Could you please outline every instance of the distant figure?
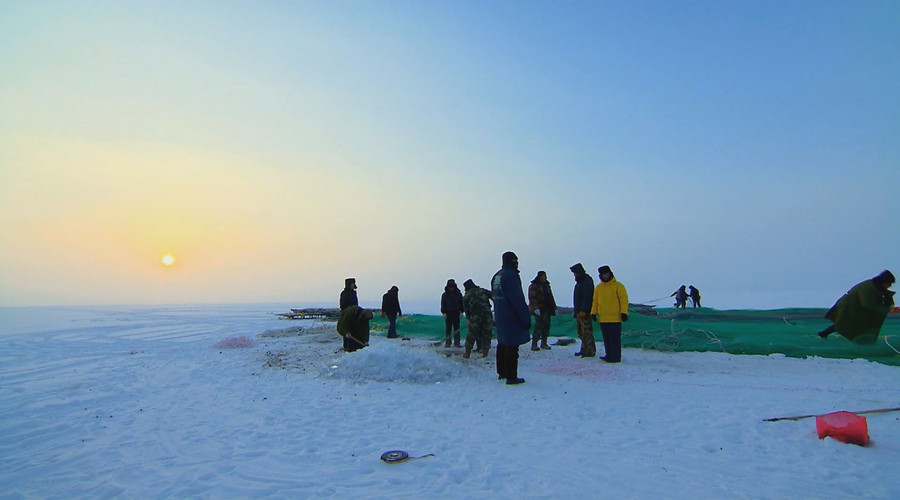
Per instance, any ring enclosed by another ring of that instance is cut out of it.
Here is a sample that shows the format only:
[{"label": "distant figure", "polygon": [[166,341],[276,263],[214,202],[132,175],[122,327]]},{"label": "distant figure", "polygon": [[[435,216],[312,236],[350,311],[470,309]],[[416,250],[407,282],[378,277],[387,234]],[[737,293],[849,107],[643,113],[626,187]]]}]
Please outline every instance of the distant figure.
[{"label": "distant figure", "polygon": [[622,322],[628,321],[628,296],[624,285],[616,280],[609,266],[600,266],[598,272],[601,282],[595,289],[593,295],[592,318],[599,322],[604,343],[605,355],[600,359],[609,363],[617,363],[621,361],[621,340]]},{"label": "distant figure", "polygon": [[402,311],[400,306],[398,294],[399,290],[398,286],[393,286],[383,295],[382,300],[381,313],[382,317],[386,316],[389,322],[389,328],[387,338],[397,338],[398,336],[396,332],[396,320],[398,316],[402,316]]},{"label": "distant figure", "polygon": [[702,307],[700,304],[701,298],[699,290],[692,285],[689,288],[689,296],[692,302],[692,307],[697,308]]},{"label": "distant figure", "polygon": [[358,305],[358,299],[356,291],[357,287],[355,278],[345,278],[345,289],[341,292],[339,305],[342,312],[348,306]]},{"label": "distant figure", "polygon": [[502,256],[502,267],[493,277],[491,281],[493,299],[495,307],[495,319],[498,333],[497,360],[498,379],[506,379],[507,385],[512,385],[524,383],[524,379],[518,377],[518,346],[528,342],[530,337],[529,332],[531,325],[531,320],[524,294],[518,268],[518,258],[514,252],[505,252]]},{"label": "distant figure", "polygon": [[370,333],[369,321],[373,318],[373,312],[361,308],[357,305],[351,305],[343,309],[339,320],[337,324],[337,331],[343,338],[343,349],[347,352],[352,352],[367,346],[369,341]]},{"label": "distant figure", "polygon": [[[534,318],[534,328],[532,336],[532,342],[531,351],[537,351],[544,349],[549,350],[548,340],[551,318],[557,314],[557,306],[545,271],[539,271],[534,279],[529,286],[528,291],[529,309]],[[537,346],[540,340],[540,347]]]},{"label": "distant figure", "polygon": [[489,291],[476,285],[472,280],[468,279],[464,284],[465,294],[463,299],[468,329],[466,336],[464,358],[469,358],[474,347],[483,357],[487,357],[491,344],[491,334],[494,323],[491,307],[492,295]]},{"label": "distant figure", "polygon": [[454,279],[449,279],[445,287],[441,299],[441,312],[445,322],[445,347],[449,348],[451,345],[451,334],[454,347],[461,347],[460,342],[460,317],[464,310],[462,295],[456,284]]},{"label": "distant figure", "polygon": [[888,269],[875,277],[857,284],[841,297],[827,313],[825,317],[834,323],[817,334],[824,339],[831,333],[836,332],[857,344],[875,344],[885,318],[892,309],[894,302],[893,297],[895,292],[888,289],[895,283],[895,277]]},{"label": "distant figure", "polygon": [[573,304],[574,310],[573,315],[576,319],[577,329],[577,334],[581,342],[581,348],[574,356],[589,357],[594,357],[596,354],[596,345],[593,333],[593,329],[590,316],[593,302],[594,284],[592,279],[586,272],[581,263],[578,263],[570,267],[576,281],[573,294]]},{"label": "distant figure", "polygon": [[674,308],[680,308],[685,309],[687,300],[688,294],[686,290],[686,286],[682,285],[682,286],[670,295],[671,296],[675,297],[675,301]]}]

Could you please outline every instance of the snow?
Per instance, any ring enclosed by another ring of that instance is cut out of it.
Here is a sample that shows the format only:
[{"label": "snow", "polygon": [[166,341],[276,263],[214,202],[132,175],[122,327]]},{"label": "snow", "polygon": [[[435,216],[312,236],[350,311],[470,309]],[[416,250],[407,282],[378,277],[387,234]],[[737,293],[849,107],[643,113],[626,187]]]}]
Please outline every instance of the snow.
[{"label": "snow", "polygon": [[[281,498],[693,498],[900,498],[900,411],[867,415],[871,443],[866,448],[816,436],[814,418],[766,423],[763,418],[900,406],[899,368],[858,360],[624,350],[621,365],[573,357],[577,344],[536,352],[522,346],[519,372],[527,383],[509,387],[496,379],[493,348],[486,359],[475,353],[470,360],[425,340],[389,339],[373,334],[369,348],[344,355],[333,324],[277,320],[266,305],[180,307],[0,308],[0,498],[239,498],[258,497]],[[388,465],[378,458],[388,450],[404,450],[412,456],[435,455]]]}]

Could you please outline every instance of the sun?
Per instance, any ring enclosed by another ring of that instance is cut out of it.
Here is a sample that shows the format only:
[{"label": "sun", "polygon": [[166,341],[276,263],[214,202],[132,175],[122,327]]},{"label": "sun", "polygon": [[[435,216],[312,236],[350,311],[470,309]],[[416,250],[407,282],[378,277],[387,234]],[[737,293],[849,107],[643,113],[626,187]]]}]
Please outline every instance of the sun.
[{"label": "sun", "polygon": [[173,265],[175,261],[175,257],[170,254],[165,254],[161,259],[162,264],[168,267]]}]

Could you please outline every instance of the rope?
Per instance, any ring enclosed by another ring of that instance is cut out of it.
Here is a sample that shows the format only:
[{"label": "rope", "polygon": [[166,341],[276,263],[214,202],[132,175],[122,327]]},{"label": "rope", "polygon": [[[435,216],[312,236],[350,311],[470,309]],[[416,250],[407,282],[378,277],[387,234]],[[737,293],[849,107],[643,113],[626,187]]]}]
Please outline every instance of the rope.
[{"label": "rope", "polygon": [[386,452],[381,455],[380,459],[385,462],[389,464],[401,463],[408,460],[417,459],[423,458],[431,456],[436,456],[432,453],[416,457],[410,457],[408,453],[402,450],[392,450]]},{"label": "rope", "polygon": [[895,352],[895,353],[900,354],[900,350],[899,350],[892,345],[888,340],[888,338],[891,336],[884,336],[883,338],[887,346]]},{"label": "rope", "polygon": [[681,338],[703,334],[709,343],[716,344],[723,352],[728,353],[723,343],[713,332],[706,330],[697,330],[688,328],[678,331],[675,330],[675,318],[670,321],[670,331],[667,335],[660,331],[630,332],[624,335],[631,335],[635,334],[645,336],[662,335],[656,338],[646,340],[641,343],[641,349],[648,350],[654,349],[663,352],[670,352],[674,351],[680,346]]},{"label": "rope", "polygon": [[658,302],[659,301],[668,299],[672,296],[670,295],[656,299],[653,300],[640,302],[641,304]]}]

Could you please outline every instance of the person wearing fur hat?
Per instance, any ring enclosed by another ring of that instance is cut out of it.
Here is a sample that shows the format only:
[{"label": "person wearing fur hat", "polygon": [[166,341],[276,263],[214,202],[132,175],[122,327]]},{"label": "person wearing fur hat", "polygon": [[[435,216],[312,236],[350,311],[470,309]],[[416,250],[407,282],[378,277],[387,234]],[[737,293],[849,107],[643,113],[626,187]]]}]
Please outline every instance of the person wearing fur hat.
[{"label": "person wearing fur hat", "polygon": [[893,297],[895,292],[888,289],[895,283],[895,277],[888,269],[871,279],[866,280],[854,286],[839,299],[826,314],[826,318],[834,323],[817,334],[824,339],[831,333],[836,332],[857,344],[874,344],[880,332],[881,327],[888,313],[890,313],[894,305]]},{"label": "person wearing fur hat", "polygon": [[628,321],[628,296],[624,285],[617,281],[609,266],[602,266],[597,269],[601,281],[594,290],[593,297],[593,303],[591,311],[592,319],[599,322],[605,350],[605,355],[600,359],[609,363],[619,363],[621,359],[621,340],[622,322]]},{"label": "person wearing fur hat", "polygon": [[349,306],[358,305],[357,287],[355,278],[345,278],[345,287],[340,295],[339,306],[342,311]]},{"label": "person wearing fur hat", "polygon": [[536,351],[543,349],[549,350],[548,339],[551,321],[552,316],[556,315],[557,307],[547,275],[545,271],[539,271],[534,279],[528,287],[529,310],[534,317],[534,326],[531,350]]},{"label": "person wearing fur hat", "polygon": [[530,339],[531,318],[524,294],[518,268],[518,258],[514,252],[505,252],[502,256],[502,267],[493,277],[491,281],[491,292],[495,308],[494,313],[498,339],[497,354],[497,371],[499,380],[505,379],[508,385],[522,384],[526,381],[518,376],[518,349],[520,345],[527,343]]},{"label": "person wearing fur hat", "polygon": [[591,357],[596,356],[596,344],[593,333],[593,329],[590,316],[593,301],[594,285],[592,278],[587,274],[582,264],[578,263],[570,267],[576,281],[573,296],[573,306],[574,310],[573,315],[576,319],[578,337],[581,341],[581,348],[574,356]]},{"label": "person wearing fur hat", "polygon": [[445,347],[449,348],[451,345],[451,335],[454,347],[461,347],[460,340],[460,316],[464,312],[463,297],[454,279],[449,279],[444,289],[441,299],[441,312],[445,322]]}]

